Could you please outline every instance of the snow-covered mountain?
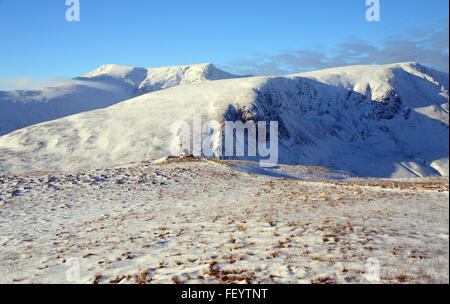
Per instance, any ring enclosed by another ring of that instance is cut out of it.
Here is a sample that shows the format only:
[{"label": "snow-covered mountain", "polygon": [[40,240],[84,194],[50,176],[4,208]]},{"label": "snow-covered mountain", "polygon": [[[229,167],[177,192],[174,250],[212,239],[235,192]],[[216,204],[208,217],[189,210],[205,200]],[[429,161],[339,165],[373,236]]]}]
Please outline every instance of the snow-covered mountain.
[{"label": "snow-covered mountain", "polygon": [[93,71],[81,77],[74,78],[71,82],[62,86],[35,91],[0,91],[0,136],[5,134],[35,124],[56,119],[83,112],[107,107],[122,101],[150,92],[175,86],[209,80],[225,79],[239,77],[218,69],[210,63],[203,64],[157,68],[142,68],[113,65],[104,65]]},{"label": "snow-covered mountain", "polygon": [[[0,137],[0,172],[14,173],[35,170],[71,170],[77,168],[109,167],[113,165],[162,157],[170,154],[169,147],[174,139],[169,130],[171,124],[178,120],[192,121],[193,113],[202,113],[205,123],[207,119],[226,120],[275,120],[279,121],[280,163],[324,166],[361,176],[388,177],[407,177],[437,175],[448,175],[449,140],[448,97],[449,78],[447,74],[435,71],[415,63],[401,63],[381,66],[351,66],[280,77],[254,77],[201,82],[192,80],[188,85],[177,86],[145,94],[104,109],[95,110],[28,127]],[[134,90],[146,92],[146,88],[164,88],[163,83],[171,83],[164,77],[148,77],[143,80],[144,71],[132,69],[130,73],[117,72],[117,78],[124,79],[126,74],[131,83],[141,83]],[[107,66],[86,77],[102,77],[104,71],[110,77],[115,74]]]}]

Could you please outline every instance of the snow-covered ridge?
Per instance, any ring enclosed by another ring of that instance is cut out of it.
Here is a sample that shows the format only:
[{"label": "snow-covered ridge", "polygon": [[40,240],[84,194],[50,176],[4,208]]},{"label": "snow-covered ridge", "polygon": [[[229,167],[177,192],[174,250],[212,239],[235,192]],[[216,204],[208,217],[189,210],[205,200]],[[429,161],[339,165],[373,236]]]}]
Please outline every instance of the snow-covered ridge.
[{"label": "snow-covered ridge", "polygon": [[[71,170],[79,168],[95,168],[167,156],[173,137],[169,131],[170,124],[181,119],[191,123],[194,112],[203,113],[204,119],[227,120],[278,120],[280,132],[280,162],[288,164],[315,165],[324,166],[360,176],[391,177],[407,177],[437,175],[448,175],[448,75],[428,69],[414,62],[381,66],[359,66],[338,68],[281,77],[255,77],[197,82],[148,93],[104,109],[82,113],[54,121],[33,126],[0,137],[0,172],[16,173],[33,170]],[[90,77],[102,77],[101,73]]]},{"label": "snow-covered ridge", "polygon": [[234,78],[239,78],[240,76],[230,74],[217,68],[211,63],[210,63],[154,68],[143,68],[124,66],[109,64],[104,65],[78,79],[84,79],[84,78],[100,80],[104,78],[111,78],[122,79],[136,88],[138,95],[179,85],[193,83],[208,80],[216,80]]},{"label": "snow-covered ridge", "polygon": [[14,91],[0,92],[0,136],[19,129],[35,124],[56,119],[83,112],[107,107],[120,102],[146,93],[179,85],[204,81],[240,77],[220,70],[210,63],[159,68],[145,68],[131,67],[108,64],[80,77],[75,78],[69,83],[59,87],[48,88],[38,91]]}]

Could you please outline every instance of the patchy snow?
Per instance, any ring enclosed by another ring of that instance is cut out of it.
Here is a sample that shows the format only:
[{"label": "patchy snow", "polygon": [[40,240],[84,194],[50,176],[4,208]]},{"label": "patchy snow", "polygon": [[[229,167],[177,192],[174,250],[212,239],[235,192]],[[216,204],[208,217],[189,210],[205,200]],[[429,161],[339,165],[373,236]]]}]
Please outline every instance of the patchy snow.
[{"label": "patchy snow", "polygon": [[449,197],[448,178],[374,179],[352,178],[325,168],[296,166],[283,166],[271,169],[277,175],[251,171],[258,166],[246,161],[219,161],[187,157],[126,165],[107,169],[87,170],[68,172],[47,172],[0,176],[0,283],[66,283],[66,273],[71,267],[65,263],[72,258],[79,258],[81,283],[307,283],[367,283],[373,261],[379,262],[380,283],[449,283]]}]

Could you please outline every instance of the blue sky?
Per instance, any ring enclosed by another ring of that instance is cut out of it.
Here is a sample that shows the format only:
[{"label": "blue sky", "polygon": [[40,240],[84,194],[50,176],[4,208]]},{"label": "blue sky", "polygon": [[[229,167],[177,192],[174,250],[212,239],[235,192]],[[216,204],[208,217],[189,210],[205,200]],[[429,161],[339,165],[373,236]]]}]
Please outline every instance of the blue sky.
[{"label": "blue sky", "polygon": [[67,22],[65,18],[67,7],[64,0],[0,0],[0,89],[29,88],[53,81],[58,82],[59,77],[75,77],[86,73],[105,63],[147,67],[213,62],[217,66],[236,73],[253,74],[282,74],[342,65],[365,63],[388,63],[402,61],[417,61],[438,69],[448,72],[448,24],[449,6],[447,0],[407,0],[381,0],[380,22],[368,22],[365,17],[366,9],[365,0],[280,0],[276,1],[228,0],[167,0],[163,1],[145,0],[80,0],[80,22]]}]

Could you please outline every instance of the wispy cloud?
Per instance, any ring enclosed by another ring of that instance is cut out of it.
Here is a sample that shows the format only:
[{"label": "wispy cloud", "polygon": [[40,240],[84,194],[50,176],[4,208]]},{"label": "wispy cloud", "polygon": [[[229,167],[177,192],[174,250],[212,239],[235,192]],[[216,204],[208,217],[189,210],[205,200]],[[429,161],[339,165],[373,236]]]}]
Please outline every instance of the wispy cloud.
[{"label": "wispy cloud", "polygon": [[108,91],[117,91],[121,89],[116,84],[105,81],[100,81],[95,79],[75,78],[56,77],[42,80],[31,78],[32,77],[12,78],[4,77],[0,76],[0,91],[27,90],[38,90],[49,87],[57,87],[65,85],[80,86],[88,87]]},{"label": "wispy cloud", "polygon": [[54,87],[66,84],[74,80],[70,78],[60,77],[56,77],[45,79],[37,79],[30,77],[21,77],[17,78],[5,77],[0,76],[0,89],[5,91],[10,90],[36,90],[41,89],[45,87]]},{"label": "wispy cloud", "polygon": [[258,54],[255,58],[238,60],[222,67],[234,73],[260,75],[278,75],[295,73],[312,70],[341,66],[361,64],[384,64],[414,61],[442,71],[449,72],[449,36],[448,19],[430,29],[414,29],[402,35],[393,36],[389,37],[377,45],[361,40],[356,39],[347,41],[327,50],[294,50],[274,55]]}]

